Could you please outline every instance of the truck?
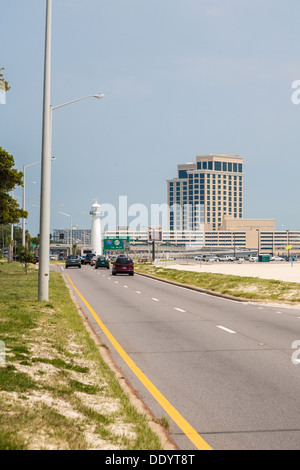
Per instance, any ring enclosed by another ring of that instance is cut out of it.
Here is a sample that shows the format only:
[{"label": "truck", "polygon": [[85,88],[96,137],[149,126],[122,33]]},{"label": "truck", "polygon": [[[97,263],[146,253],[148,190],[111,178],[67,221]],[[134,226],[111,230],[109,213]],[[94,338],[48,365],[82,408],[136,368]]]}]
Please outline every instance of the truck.
[{"label": "truck", "polygon": [[219,259],[220,262],[224,261],[224,262],[228,261],[226,262],[231,262],[235,261],[235,257],[227,255],[223,256],[222,255]]}]

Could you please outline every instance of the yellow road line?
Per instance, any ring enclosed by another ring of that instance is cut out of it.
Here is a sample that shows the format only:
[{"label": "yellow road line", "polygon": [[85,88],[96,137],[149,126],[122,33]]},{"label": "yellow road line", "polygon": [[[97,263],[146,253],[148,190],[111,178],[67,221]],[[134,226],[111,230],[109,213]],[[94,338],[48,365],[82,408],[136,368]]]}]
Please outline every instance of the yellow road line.
[{"label": "yellow road line", "polygon": [[195,445],[198,450],[212,450],[211,448],[189,423],[184,418],[152,383],[142,371],[137,366],[124,350],[105,326],[83,296],[78,290],[70,278],[68,274],[66,275],[70,283],[78,295],[84,303],[106,336],[113,345],[125,362],[156,400],[179,427],[193,444]]}]

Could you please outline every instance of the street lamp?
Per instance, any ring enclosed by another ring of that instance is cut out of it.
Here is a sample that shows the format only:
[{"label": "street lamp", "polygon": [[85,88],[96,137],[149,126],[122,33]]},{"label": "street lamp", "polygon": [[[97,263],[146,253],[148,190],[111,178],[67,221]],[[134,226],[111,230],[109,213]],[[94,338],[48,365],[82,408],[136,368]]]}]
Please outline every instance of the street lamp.
[{"label": "street lamp", "polygon": [[90,98],[102,99],[104,98],[104,94],[100,94],[100,93],[98,94],[88,95],[81,98],[76,99],[65,103],[57,106],[50,106],[50,107],[52,111],[59,108],[66,106],[70,104],[72,104],[76,102],[81,101],[85,99]]},{"label": "street lamp", "polygon": [[[26,208],[25,206],[26,204],[25,194],[26,188],[25,189],[26,180],[25,176],[27,167],[28,168],[37,165],[41,163],[41,161],[39,161],[34,163],[26,165],[23,166],[23,183],[22,202],[22,208],[24,212]],[[25,218],[23,218],[22,221],[22,244],[24,248],[25,246],[25,231],[26,233],[25,224]],[[55,161],[55,157],[51,157],[51,162]],[[37,184],[34,182],[30,183],[33,184]]]},{"label": "street lamp", "polygon": [[98,94],[84,96],[84,97],[73,100],[60,105],[54,106],[50,105],[50,155],[51,153],[52,133],[52,114],[54,110],[64,107],[77,102],[81,101],[85,99],[91,98],[102,99],[104,98],[104,94],[102,94],[98,93]]},{"label": "street lamp", "polygon": [[58,213],[66,216],[70,218],[70,256],[72,253],[72,216],[69,214],[63,212],[57,211]]},{"label": "street lamp", "polygon": [[90,97],[101,99],[105,96],[101,94],[90,95],[68,102],[58,106],[52,107],[50,101],[51,77],[51,46],[52,24],[52,0],[47,0],[46,9],[45,51],[44,76],[43,123],[42,154],[41,177],[41,183],[40,222],[40,255],[39,272],[38,299],[42,301],[49,301],[49,255],[50,243],[49,239],[50,227],[51,182],[51,166],[50,162],[52,133],[52,111],[62,107]]},{"label": "street lamp", "polygon": [[[23,192],[22,197],[23,201],[22,208],[24,212],[25,210],[25,191],[26,177],[25,179],[26,169],[28,168],[41,163],[41,161],[26,165],[23,166]],[[22,244],[24,248],[25,246],[25,219],[23,216],[22,221]]]}]

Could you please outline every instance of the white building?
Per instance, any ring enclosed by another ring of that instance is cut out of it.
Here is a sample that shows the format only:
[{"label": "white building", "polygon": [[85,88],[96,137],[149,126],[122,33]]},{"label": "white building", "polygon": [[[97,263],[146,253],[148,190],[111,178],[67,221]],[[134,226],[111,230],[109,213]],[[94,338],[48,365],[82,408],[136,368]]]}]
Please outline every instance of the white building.
[{"label": "white building", "polygon": [[91,240],[91,248],[94,253],[98,255],[102,255],[103,253],[102,239],[101,226],[101,207],[98,203],[97,200],[92,206],[90,213],[92,217]]}]

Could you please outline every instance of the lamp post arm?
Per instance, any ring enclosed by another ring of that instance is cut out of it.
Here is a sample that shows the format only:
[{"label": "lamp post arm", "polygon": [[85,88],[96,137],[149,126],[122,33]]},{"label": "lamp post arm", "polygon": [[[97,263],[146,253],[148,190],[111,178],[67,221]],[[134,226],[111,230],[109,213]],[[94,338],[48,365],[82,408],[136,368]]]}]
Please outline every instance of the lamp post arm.
[{"label": "lamp post arm", "polygon": [[31,164],[25,165],[23,167],[23,171],[25,171],[25,169],[30,167],[41,163],[41,161],[36,162]]},{"label": "lamp post arm", "polygon": [[66,106],[83,100],[89,98],[95,98],[100,99],[104,98],[104,95],[102,94],[98,94],[100,95],[90,95],[77,99],[73,100],[57,106],[51,106],[52,111]]}]

